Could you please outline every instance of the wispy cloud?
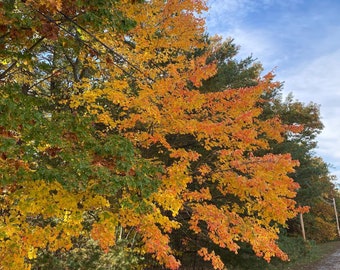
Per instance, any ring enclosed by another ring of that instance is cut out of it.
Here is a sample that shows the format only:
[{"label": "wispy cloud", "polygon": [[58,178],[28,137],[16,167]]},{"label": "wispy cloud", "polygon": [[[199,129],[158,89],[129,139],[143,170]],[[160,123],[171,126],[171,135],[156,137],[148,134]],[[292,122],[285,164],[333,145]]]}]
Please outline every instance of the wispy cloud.
[{"label": "wispy cloud", "polygon": [[340,71],[339,67],[340,53],[340,18],[337,13],[340,8],[340,2],[332,0],[288,0],[284,1],[278,0],[211,0],[207,3],[210,7],[207,19],[208,30],[209,34],[219,34],[225,37],[231,37],[235,39],[235,43],[241,46],[240,55],[243,58],[250,55],[262,62],[266,71],[276,68],[278,80],[285,81],[284,93],[292,92],[296,98],[306,103],[312,101],[321,105],[321,114],[325,129],[318,138],[319,144],[317,152],[326,162],[331,163],[336,167],[331,171],[337,175],[340,183],[340,152],[334,149],[340,149],[340,121],[337,116],[340,115]]},{"label": "wispy cloud", "polygon": [[[247,18],[249,18],[249,14],[253,15],[257,15],[259,13],[265,12],[275,7],[278,9],[286,8],[287,9],[293,9],[303,1],[299,0],[288,0],[284,1],[280,0],[209,0],[208,3],[209,10],[207,14],[207,20],[210,30],[214,31],[216,29],[218,30],[222,27],[226,27],[231,29],[234,27],[238,27],[246,22]],[[260,22],[261,20],[257,21]]]},{"label": "wispy cloud", "polygon": [[319,145],[318,149],[316,150],[317,154],[323,157],[325,161],[334,165],[334,173],[338,175],[338,180],[340,180],[340,151],[335,151],[340,148],[340,122],[339,118],[340,114],[340,69],[338,68],[340,56],[340,48],[335,51],[325,51],[324,54],[315,59],[311,58],[309,62],[307,60],[304,65],[300,65],[296,68],[287,69],[287,73],[285,77],[285,92],[291,91],[298,99],[306,102],[311,100],[321,105],[321,116],[325,127],[323,131],[318,137]]}]

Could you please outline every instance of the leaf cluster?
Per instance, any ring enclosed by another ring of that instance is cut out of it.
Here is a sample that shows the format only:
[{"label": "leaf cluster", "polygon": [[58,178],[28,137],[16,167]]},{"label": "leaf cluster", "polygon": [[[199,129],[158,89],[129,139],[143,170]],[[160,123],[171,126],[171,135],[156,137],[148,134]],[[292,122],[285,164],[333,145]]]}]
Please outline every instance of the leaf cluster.
[{"label": "leaf cluster", "polygon": [[[178,270],[180,263],[179,258],[186,251],[194,252],[218,270],[224,267],[218,250],[226,249],[235,253],[247,243],[256,255],[268,261],[275,256],[285,260],[287,256],[277,244],[279,230],[300,211],[294,200],[299,186],[291,177],[298,163],[292,159],[289,151],[275,151],[274,143],[280,144],[300,136],[300,128],[285,123],[291,118],[290,104],[274,113],[272,96],[277,87],[272,74],[260,77],[261,66],[251,58],[239,61],[233,59],[239,49],[231,42],[204,38],[204,21],[197,15],[206,9],[204,1],[82,1],[56,0],[52,1],[13,1],[13,6],[1,6],[0,24],[8,20],[8,26],[0,27],[4,44],[0,66],[1,91],[0,110],[0,158],[1,182],[0,259],[8,269],[14,264],[28,270],[32,263],[37,267],[89,267],[100,269],[120,263],[119,267],[148,267],[150,257],[159,265]],[[312,109],[294,104],[294,109],[309,120]],[[305,129],[302,135],[307,147],[316,130]],[[316,116],[314,129],[320,127]]]}]

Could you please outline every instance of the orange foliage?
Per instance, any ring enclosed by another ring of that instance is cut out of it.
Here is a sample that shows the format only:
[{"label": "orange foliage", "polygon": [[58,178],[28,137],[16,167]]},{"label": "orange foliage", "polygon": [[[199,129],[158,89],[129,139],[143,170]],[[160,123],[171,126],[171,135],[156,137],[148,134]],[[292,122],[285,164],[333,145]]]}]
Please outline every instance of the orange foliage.
[{"label": "orange foliage", "polygon": [[[198,89],[204,80],[215,74],[216,68],[214,63],[207,64],[208,52],[195,57],[197,51],[207,46],[202,37],[204,33],[204,20],[196,16],[206,8],[203,0],[171,1],[156,0],[133,3],[127,0],[121,0],[115,8],[135,22],[136,26],[125,33],[118,31],[95,32],[97,27],[86,27],[96,35],[96,39],[79,30],[84,40],[93,42],[93,48],[84,48],[78,58],[94,70],[93,76],[98,81],[86,78],[73,83],[74,90],[69,102],[73,111],[80,108],[97,117],[95,121],[125,137],[144,152],[154,146],[157,150],[152,156],[153,160],[164,161],[165,172],[160,178],[161,184],[158,190],[148,198],[143,198],[145,203],[153,212],[139,212],[132,207],[122,207],[109,218],[103,218],[93,225],[91,235],[105,251],[115,244],[115,227],[118,221],[123,227],[134,227],[143,238],[143,250],[152,254],[162,264],[171,269],[177,269],[181,264],[175,257],[169,243],[172,230],[181,226],[175,219],[185,207],[191,208],[190,229],[197,234],[202,233],[201,220],[205,224],[210,240],[221,247],[237,252],[239,241],[250,243],[256,254],[269,261],[274,255],[286,261],[287,257],[276,244],[279,225],[285,225],[287,221],[298,213],[294,199],[298,186],[287,174],[293,172],[297,162],[291,160],[290,155],[256,155],[257,151],[269,147],[268,140],[282,141],[282,133],[294,128],[284,126],[277,117],[261,121],[261,96],[275,88],[272,73],[260,79],[257,86],[239,89],[231,89],[221,92],[201,93]],[[54,184],[27,183],[20,196],[36,200],[37,206],[31,208],[23,201],[16,206],[32,215],[40,213],[49,217],[53,215],[59,217],[68,230],[63,237],[56,237],[58,228],[50,228],[46,231],[20,231],[18,224],[14,222],[5,234],[13,239],[19,257],[33,257],[35,249],[51,243],[55,250],[62,247],[70,249],[71,236],[77,236],[82,230],[80,212],[76,205],[82,199],[78,196],[87,196],[88,208],[95,207],[104,213],[109,205],[104,196],[92,200],[88,194],[69,194],[57,185],[59,200],[74,196],[66,204],[70,212],[64,213],[62,209],[53,208],[45,209],[48,204],[43,197]],[[26,1],[26,5],[57,15],[58,10],[74,9],[72,1]],[[217,255],[203,247],[199,252],[204,260],[211,260],[215,269],[223,269],[223,263]],[[197,147],[178,146],[170,137],[180,137],[188,134]],[[107,167],[113,171],[115,163],[94,155],[93,165]],[[35,31],[43,36],[49,28],[54,34],[45,38],[58,39],[59,34],[47,23]],[[134,204],[128,190],[124,190],[120,202]],[[72,133],[64,132],[65,139],[71,143],[79,141]],[[215,205],[216,193],[225,198],[222,206]],[[198,190],[190,190],[191,183],[197,184]],[[212,159],[207,158],[206,153],[213,155]],[[98,40],[106,44],[103,48]],[[228,196],[238,199],[234,202]],[[120,110],[110,110],[117,106]],[[171,211],[166,216],[163,211]],[[35,194],[26,194],[31,190]],[[2,252],[0,258],[6,257]],[[21,242],[29,234],[29,238]],[[22,260],[20,266],[24,269]]]},{"label": "orange foliage", "polygon": [[[206,64],[207,54],[193,58],[189,56],[194,50],[206,46],[199,38],[202,34],[202,22],[194,18],[188,5],[191,1],[151,1],[153,2],[134,5],[123,5],[122,11],[137,22],[137,26],[126,34],[134,48],[123,45],[121,37],[113,33],[103,34],[103,39],[138,67],[139,73],[132,71],[137,76],[135,90],[129,89],[130,78],[116,76],[122,72],[112,66],[111,79],[104,83],[104,88],[91,90],[82,95],[73,97],[73,106],[86,105],[90,110],[95,109],[97,115],[107,114],[105,108],[98,108],[97,98],[105,98],[112,103],[124,108],[120,114],[111,114],[112,128],[118,129],[120,133],[130,139],[138,148],[147,149],[157,145],[160,154],[166,151],[173,162],[168,165],[159,191],[151,197],[164,210],[171,211],[173,217],[179,214],[184,206],[189,206],[193,211],[191,218],[191,229],[197,233],[201,232],[197,222],[202,219],[207,225],[210,239],[221,247],[226,247],[236,252],[238,248],[237,241],[243,241],[251,243],[257,255],[262,256],[269,261],[272,256],[277,256],[284,260],[288,257],[276,246],[278,224],[284,224],[297,213],[293,199],[298,186],[287,174],[294,171],[293,167],[299,165],[287,155],[279,155],[253,156],[258,149],[268,149],[268,139],[282,141],[282,134],[288,130],[277,118],[260,121],[262,94],[275,88],[277,84],[272,82],[273,77],[270,73],[254,87],[202,94],[197,89],[202,81],[215,73],[215,64]],[[177,135],[191,135],[196,143],[208,151],[213,151],[216,158],[214,171],[209,170],[209,164],[203,162],[204,158],[197,150],[174,145],[168,138]],[[241,205],[227,203],[220,209],[213,205],[214,198],[204,183],[213,182],[222,195],[232,194],[240,199]],[[151,235],[144,237],[148,251],[158,254]],[[172,260],[172,255],[165,251],[155,257],[166,265]],[[188,185],[196,181],[202,185],[200,191],[188,191]],[[202,163],[199,171],[202,177],[191,171],[195,162]],[[169,242],[163,238],[163,244]],[[179,29],[178,22],[182,23]]]}]

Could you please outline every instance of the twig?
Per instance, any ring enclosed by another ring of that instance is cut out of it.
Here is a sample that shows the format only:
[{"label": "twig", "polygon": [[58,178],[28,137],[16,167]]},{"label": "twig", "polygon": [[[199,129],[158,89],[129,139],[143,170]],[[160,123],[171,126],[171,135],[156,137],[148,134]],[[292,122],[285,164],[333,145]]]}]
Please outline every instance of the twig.
[{"label": "twig", "polygon": [[[12,70],[15,66],[17,64],[18,60],[14,60],[16,61],[13,61],[11,65],[5,70],[0,74],[0,80],[4,79],[7,73]],[[35,47],[45,39],[45,37],[42,37],[36,41],[32,46],[25,50],[25,53],[32,51]]]}]

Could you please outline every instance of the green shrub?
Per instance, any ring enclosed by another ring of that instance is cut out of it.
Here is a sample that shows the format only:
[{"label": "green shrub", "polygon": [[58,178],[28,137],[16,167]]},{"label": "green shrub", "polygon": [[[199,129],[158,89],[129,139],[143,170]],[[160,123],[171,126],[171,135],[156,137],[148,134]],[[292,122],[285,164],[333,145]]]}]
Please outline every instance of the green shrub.
[{"label": "green shrub", "polygon": [[123,240],[118,241],[115,246],[110,249],[108,253],[103,252],[95,241],[91,240],[78,240],[77,246],[66,252],[56,251],[58,252],[49,252],[45,249],[40,251],[38,256],[35,260],[32,267],[33,270],[65,270],[63,269],[72,270],[132,270],[143,269],[142,267],[143,257],[132,249],[129,246],[127,242]]}]

